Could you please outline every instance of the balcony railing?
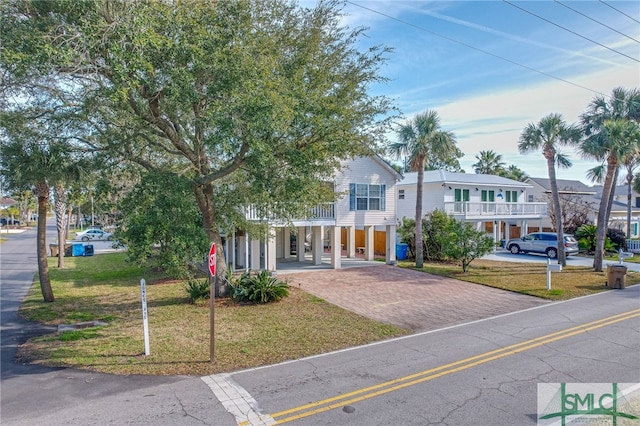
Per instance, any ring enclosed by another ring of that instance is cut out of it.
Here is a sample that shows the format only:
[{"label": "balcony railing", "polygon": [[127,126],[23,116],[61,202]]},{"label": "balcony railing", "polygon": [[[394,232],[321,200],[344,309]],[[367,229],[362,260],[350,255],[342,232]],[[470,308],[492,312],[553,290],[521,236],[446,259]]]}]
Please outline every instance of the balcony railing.
[{"label": "balcony railing", "polygon": [[465,217],[474,216],[504,216],[508,215],[525,216],[539,215],[543,216],[547,215],[547,203],[506,203],[484,202],[447,202],[445,205],[445,213],[453,215],[465,215]]},{"label": "balcony railing", "polygon": [[[310,209],[307,214],[303,215],[303,217],[290,218],[289,221],[312,220],[318,220],[335,219],[335,207],[334,203],[323,203],[325,204],[320,204]],[[271,214],[261,214],[255,207],[250,207],[245,210],[245,215],[248,220],[259,221],[278,222],[284,219]]]}]

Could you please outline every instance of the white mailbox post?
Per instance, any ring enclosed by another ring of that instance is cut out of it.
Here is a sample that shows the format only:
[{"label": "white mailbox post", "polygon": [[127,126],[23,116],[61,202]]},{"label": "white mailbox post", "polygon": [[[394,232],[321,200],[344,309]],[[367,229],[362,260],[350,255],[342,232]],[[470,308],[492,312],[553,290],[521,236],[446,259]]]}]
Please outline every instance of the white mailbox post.
[{"label": "white mailbox post", "polygon": [[548,258],[547,261],[547,276],[546,274],[547,282],[547,290],[551,290],[551,272],[561,272],[562,270],[562,265],[560,264],[552,264],[550,258]]},{"label": "white mailbox post", "polygon": [[621,249],[620,249],[618,254],[619,264],[621,264],[621,266],[624,262],[624,259],[631,258],[633,258],[633,255],[635,255],[631,252],[625,252]]}]

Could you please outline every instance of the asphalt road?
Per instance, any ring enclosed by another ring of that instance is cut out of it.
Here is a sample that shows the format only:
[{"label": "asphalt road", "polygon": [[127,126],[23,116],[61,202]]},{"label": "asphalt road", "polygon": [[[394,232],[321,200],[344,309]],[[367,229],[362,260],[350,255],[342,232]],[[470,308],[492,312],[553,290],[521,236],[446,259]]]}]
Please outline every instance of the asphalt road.
[{"label": "asphalt road", "polygon": [[267,424],[291,422],[296,425],[432,425],[535,425],[537,418],[537,383],[640,383],[640,285],[568,301],[544,305],[528,310],[463,325],[269,367],[210,377],[207,381],[215,392],[225,386],[244,396],[244,404],[231,405],[231,410],[237,413],[238,423],[259,424],[258,418]]},{"label": "asphalt road", "polygon": [[[227,413],[200,378],[192,377],[117,376],[87,372],[71,369],[56,369],[14,363],[14,357],[17,346],[32,336],[55,330],[19,319],[16,312],[34,278],[37,269],[35,228],[20,234],[10,234],[7,241],[0,245],[0,289],[1,311],[0,338],[1,349],[0,370],[0,425],[88,425],[121,424],[144,425],[235,424],[231,415]],[[50,226],[48,230],[48,241],[54,241],[55,228]],[[96,243],[100,250],[108,250],[108,243]]]},{"label": "asphalt road", "polygon": [[170,377],[114,376],[67,369],[53,369],[16,364],[13,360],[16,345],[32,335],[49,330],[18,319],[15,312],[35,274],[35,233],[33,229],[0,244],[2,317],[1,336],[0,423],[4,425],[101,425],[105,424],[156,425],[181,425],[200,424],[217,425],[290,423],[301,425],[347,424],[354,425],[519,425],[536,424],[536,391],[538,383],[582,382],[587,383],[640,383],[640,285],[607,292],[448,328],[262,368],[204,377]]}]

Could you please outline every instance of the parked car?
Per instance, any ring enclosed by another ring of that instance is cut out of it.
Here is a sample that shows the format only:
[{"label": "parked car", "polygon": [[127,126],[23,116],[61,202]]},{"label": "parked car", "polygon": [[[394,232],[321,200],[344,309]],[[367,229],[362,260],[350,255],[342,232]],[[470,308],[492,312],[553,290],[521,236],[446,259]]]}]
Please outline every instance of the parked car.
[{"label": "parked car", "polygon": [[111,241],[113,238],[113,233],[106,232],[100,229],[89,229],[82,232],[78,232],[75,236],[75,240],[87,241],[94,240],[104,240]]},{"label": "parked car", "polygon": [[9,225],[20,225],[21,222],[20,221],[16,219],[6,218],[0,218],[0,224],[4,226]]},{"label": "parked car", "polygon": [[[531,253],[544,253],[550,258],[556,258],[558,249],[557,234],[552,232],[537,232],[526,235],[521,238],[511,239],[507,242],[506,247],[513,254],[533,252]],[[577,241],[573,235],[564,235],[564,247],[566,255],[578,254],[579,250]]]}]

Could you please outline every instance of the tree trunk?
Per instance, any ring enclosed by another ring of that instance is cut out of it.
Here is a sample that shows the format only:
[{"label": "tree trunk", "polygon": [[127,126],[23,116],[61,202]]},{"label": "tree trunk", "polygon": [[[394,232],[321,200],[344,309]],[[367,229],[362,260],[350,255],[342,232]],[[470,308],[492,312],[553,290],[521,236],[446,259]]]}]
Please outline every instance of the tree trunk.
[{"label": "tree trunk", "polygon": [[[46,182],[39,182],[36,186],[36,193],[38,200],[38,213],[37,236],[37,249],[38,269],[39,279],[42,295],[45,302],[54,302],[54,297],[50,281],[48,265],[46,239],[46,232],[47,208],[49,196],[49,188]],[[64,248],[59,246],[59,250],[64,250]]]},{"label": "tree trunk", "polygon": [[416,260],[415,264],[416,268],[423,268],[424,258],[422,235],[422,217],[423,195],[424,165],[424,159],[419,162],[419,168],[417,172],[417,186],[415,220],[415,236],[416,256]]},{"label": "tree trunk", "polygon": [[547,160],[548,172],[552,194],[555,217],[555,222],[557,237],[557,262],[566,267],[566,258],[563,229],[562,214],[555,170],[555,152],[551,152],[549,153],[545,152],[545,156]]},{"label": "tree trunk", "polygon": [[597,272],[601,272],[602,268],[605,242],[608,219],[609,201],[612,189],[615,182],[615,178],[617,166],[617,161],[611,158],[609,158],[602,192],[600,205],[597,218],[596,237],[596,245],[594,257],[594,270]]},{"label": "tree trunk", "polygon": [[[631,239],[631,211],[632,191],[632,187],[633,175],[630,171],[626,176],[627,186],[627,201],[626,232],[626,239]],[[625,248],[626,250],[626,243]]]},{"label": "tree trunk", "polygon": [[[213,188],[212,184],[208,183],[206,184],[198,185],[193,188],[198,206],[203,218],[203,224],[204,230],[210,242],[216,244],[216,277],[224,276],[227,268],[225,255],[222,241],[215,217],[215,210],[213,201],[214,197]],[[220,279],[215,279],[215,297],[226,295],[230,289],[225,281]]]},{"label": "tree trunk", "polygon": [[58,256],[58,260],[57,264],[58,268],[64,268],[64,248],[66,241],[66,230],[64,221],[64,217],[66,209],[66,195],[64,189],[59,183],[54,186],[54,205],[56,220],[56,227],[58,238],[58,245],[59,249]]},{"label": "tree trunk", "polygon": [[72,214],[73,208],[71,204],[67,204],[67,214],[65,224],[65,236],[68,237],[70,233],[70,229]]}]

